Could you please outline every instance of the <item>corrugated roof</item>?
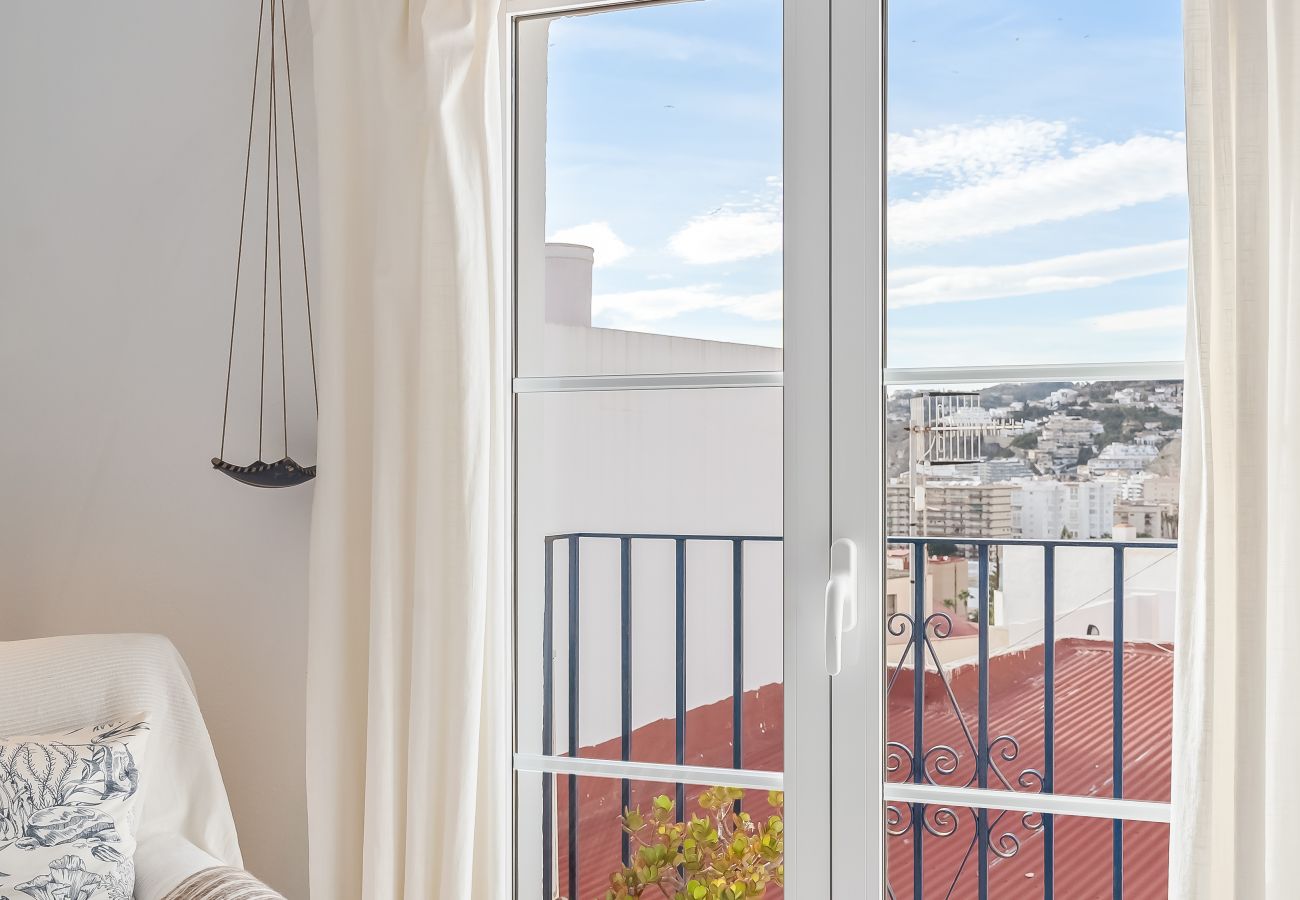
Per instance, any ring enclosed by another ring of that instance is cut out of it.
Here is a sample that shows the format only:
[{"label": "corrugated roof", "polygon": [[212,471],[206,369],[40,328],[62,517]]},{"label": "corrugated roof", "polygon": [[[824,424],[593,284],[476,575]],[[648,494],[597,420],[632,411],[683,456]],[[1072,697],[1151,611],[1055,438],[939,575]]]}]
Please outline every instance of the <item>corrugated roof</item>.
[{"label": "corrugated roof", "polygon": [[[1059,793],[1112,797],[1112,645],[1107,641],[1073,638],[1056,643],[1055,790]],[[1169,645],[1129,643],[1124,648],[1124,797],[1168,802],[1170,790],[1173,661]],[[1019,777],[1029,769],[1044,770],[1044,647],[1040,644],[990,659],[990,739],[1011,735],[1020,748],[1013,761],[998,758],[1011,742],[999,741],[992,751],[1002,773],[1013,789],[1026,790]],[[1061,900],[1112,897],[1112,823],[1106,820],[1055,817],[1055,896]],[[937,673],[928,672],[923,723],[926,748],[944,744],[958,750],[958,763],[950,775],[932,775],[937,784],[965,785],[974,772],[973,754],[962,730],[962,720],[973,735],[978,727],[978,665],[954,667],[948,680],[961,715],[956,714]],[[971,811],[960,809],[957,831],[948,837],[924,836],[925,897],[977,897],[977,859],[970,846],[976,832]],[[1011,859],[990,857],[989,881],[992,898],[1042,898],[1043,833],[1023,826],[1020,813],[1004,813],[991,837],[1010,834],[1021,846]],[[1124,895],[1132,900],[1151,900],[1167,896],[1168,827],[1160,824],[1125,823]],[[903,672],[889,698],[889,739],[911,745],[913,723],[911,670]],[[887,839],[891,883],[896,899],[913,898],[912,873],[913,833]],[[1005,787],[991,774],[989,787]]]},{"label": "corrugated roof", "polygon": [[[1112,646],[1105,641],[1071,638],[1056,642],[1056,790],[1061,793],[1112,796]],[[1168,645],[1125,644],[1125,797],[1168,802],[1170,787],[1173,653]],[[1014,736],[1020,750],[1014,760],[997,760],[1003,776],[1018,790],[1020,772],[1043,767],[1044,672],[1042,644],[995,656],[990,662],[990,736]],[[561,896],[590,900],[604,896],[610,874],[620,865],[620,782],[590,777],[579,778],[579,891],[570,894],[567,873],[567,779],[557,775],[559,866],[556,882]],[[1086,900],[1111,897],[1112,823],[1103,819],[1055,818],[1055,886],[1058,900]],[[926,746],[947,745],[959,751],[952,773],[933,777],[938,783],[962,785],[972,776],[974,761],[961,724],[977,734],[978,666],[971,664],[953,667],[947,679],[961,716],[954,709],[938,673],[928,671],[923,723]],[[970,810],[959,810],[957,831],[946,837],[924,836],[924,898],[973,898],[977,896],[974,818]],[[1043,897],[1043,834],[1023,825],[1020,813],[1005,813],[992,836],[1011,835],[1021,846],[1012,858],[989,857],[990,896],[999,900]],[[1160,824],[1125,823],[1124,888],[1128,900],[1154,900],[1167,895],[1168,827]],[[770,685],[744,695],[745,768],[774,770],[782,768],[782,686]],[[731,700],[691,709],[687,717],[687,765],[731,765]],[[674,721],[661,719],[633,732],[633,760],[671,763],[674,744]],[[910,746],[913,728],[911,671],[903,671],[888,702],[888,739]],[[912,834],[887,839],[891,887],[897,900],[912,898]],[[633,802],[645,805],[655,794],[674,792],[671,784],[633,784]],[[584,757],[618,759],[621,745],[617,739],[581,751]],[[700,788],[687,788],[687,808],[693,811]],[[750,812],[767,813],[758,791]],[[994,752],[1011,745],[1002,740]],[[994,775],[989,786],[1002,787]]]}]

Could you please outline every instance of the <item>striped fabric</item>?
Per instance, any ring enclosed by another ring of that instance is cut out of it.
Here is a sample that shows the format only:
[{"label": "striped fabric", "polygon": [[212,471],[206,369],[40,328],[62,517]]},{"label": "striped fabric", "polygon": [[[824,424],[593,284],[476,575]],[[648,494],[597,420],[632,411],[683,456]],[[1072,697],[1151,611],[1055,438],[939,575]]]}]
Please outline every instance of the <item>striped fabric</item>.
[{"label": "striped fabric", "polygon": [[226,867],[217,867],[198,872],[186,880],[167,896],[164,900],[286,900],[283,896],[269,888],[245,871]]}]

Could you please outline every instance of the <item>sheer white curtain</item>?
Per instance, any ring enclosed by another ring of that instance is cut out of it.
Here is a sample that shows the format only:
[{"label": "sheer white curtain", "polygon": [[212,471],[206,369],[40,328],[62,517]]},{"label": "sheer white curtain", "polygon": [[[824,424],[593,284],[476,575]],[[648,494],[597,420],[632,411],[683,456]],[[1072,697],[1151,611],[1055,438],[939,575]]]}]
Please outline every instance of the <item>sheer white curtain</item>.
[{"label": "sheer white curtain", "polygon": [[319,147],[322,275],[320,305],[320,440],[312,541],[309,638],[307,766],[312,900],[432,900],[436,898],[500,899],[509,896],[509,767],[501,554],[503,453],[496,376],[498,365],[500,102],[497,4],[492,0],[312,0]]},{"label": "sheer white curtain", "polygon": [[1192,283],[1183,474],[1181,577],[1176,644],[1174,815],[1171,846],[1171,896],[1178,898],[1292,898],[1300,889],[1295,870],[1300,851],[1300,562],[1300,129],[1300,4],[1293,0],[1185,0],[1189,183],[1192,219]]}]

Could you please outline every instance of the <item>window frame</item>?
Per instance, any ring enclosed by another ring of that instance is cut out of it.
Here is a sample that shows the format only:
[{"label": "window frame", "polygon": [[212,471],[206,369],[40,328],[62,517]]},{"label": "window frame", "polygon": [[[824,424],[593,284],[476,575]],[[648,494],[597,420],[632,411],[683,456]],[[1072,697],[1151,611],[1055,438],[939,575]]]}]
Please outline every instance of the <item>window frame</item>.
[{"label": "window frame", "polygon": [[[501,46],[505,148],[502,158],[506,203],[504,239],[507,294],[503,313],[503,384],[508,386],[510,415],[506,443],[512,480],[507,505],[510,514],[506,558],[509,567],[511,647],[517,651],[518,592],[516,579],[517,405],[519,396],[538,392],[782,387],[785,400],[784,533],[801,539],[783,541],[785,630],[785,772],[596,762],[520,753],[514,651],[511,660],[512,773],[516,820],[513,824],[515,895],[520,897],[519,844],[519,774],[570,772],[604,777],[718,783],[791,789],[797,766],[805,772],[796,791],[786,796],[786,890],[810,897],[831,896],[831,754],[824,735],[829,734],[831,685],[824,673],[824,631],[819,608],[795,600],[823,591],[830,539],[829,365],[830,335],[830,70],[822,63],[829,57],[831,7],[856,8],[855,0],[786,0],[783,44],[785,107],[797,109],[798,127],[791,128],[792,113],[786,112],[783,142],[786,241],[783,250],[785,294],[816,297],[798,329],[786,328],[784,371],[625,375],[519,376],[518,346],[521,269],[517,256],[521,224],[536,213],[537,197],[519,197],[536,189],[517,170],[527,142],[536,138],[536,123],[521,121],[519,95],[521,21],[558,15],[591,14],[687,1],[683,0],[506,0],[502,13]],[[843,896],[859,896],[862,883],[845,883]],[[883,893],[882,856],[872,862]],[[790,357],[809,361],[800,371],[791,371]],[[807,411],[792,430],[791,408]],[[795,468],[791,456],[816,462]],[[822,671],[821,677],[801,677],[800,670]]]}]

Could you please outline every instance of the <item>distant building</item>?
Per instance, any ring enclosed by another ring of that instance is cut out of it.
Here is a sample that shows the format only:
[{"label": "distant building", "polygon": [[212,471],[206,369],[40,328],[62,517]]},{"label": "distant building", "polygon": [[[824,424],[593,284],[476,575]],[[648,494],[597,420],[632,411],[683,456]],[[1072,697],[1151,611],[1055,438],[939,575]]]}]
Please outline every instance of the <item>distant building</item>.
[{"label": "distant building", "polygon": [[[1011,498],[1020,486],[1012,484],[982,484],[974,482],[930,482],[922,490],[925,534],[943,536],[1014,537]],[[920,532],[922,519],[921,510],[915,508],[911,487],[905,478],[898,478],[887,486],[887,525],[891,534],[905,535]]]},{"label": "distant building", "polygon": [[1013,527],[1019,537],[1034,539],[1057,539],[1064,534],[1077,539],[1099,539],[1111,535],[1115,516],[1115,509],[1121,483],[1113,480],[1064,482],[1042,479],[1018,483],[1019,490],[1011,497]]},{"label": "distant building", "polygon": [[928,475],[930,483],[941,481],[963,481],[987,484],[999,482],[1004,482],[1033,477],[1034,473],[1026,461],[1017,457],[989,459],[974,463],[969,463],[933,468]]},{"label": "distant building", "polygon": [[1088,472],[1094,476],[1101,476],[1110,473],[1125,473],[1134,474],[1142,471],[1159,456],[1159,450],[1153,441],[1159,437],[1153,435],[1153,439],[1131,443],[1113,443],[1106,446],[1097,456],[1090,459],[1087,464]]},{"label": "distant building", "polygon": [[1143,479],[1141,498],[1143,502],[1158,505],[1164,505],[1176,508],[1179,502],[1180,492],[1180,483],[1178,477],[1164,476],[1152,476]]},{"label": "distant building", "polygon": [[1077,401],[1079,394],[1077,390],[1070,388],[1063,388],[1052,392],[1045,398],[1044,403],[1051,408],[1055,408],[1072,404]]},{"label": "distant building", "polygon": [[[960,557],[932,556],[927,559],[925,586],[924,609],[927,616],[934,612],[946,612],[956,623],[968,620],[968,610],[976,606],[971,593],[967,559]],[[912,552],[909,547],[892,546],[888,551],[886,559],[887,566],[885,614],[904,613],[910,614],[913,608]],[[890,636],[886,639],[893,644],[899,636]]]},{"label": "distant building", "polygon": [[1104,433],[1104,426],[1099,422],[1083,417],[1054,413],[1047,418],[1039,434],[1037,452],[1033,456],[1035,464],[1041,469],[1060,471],[1074,468],[1078,463],[1080,451],[1086,448],[1091,449],[1096,435]]},{"label": "distant building", "polygon": [[1166,504],[1144,503],[1122,503],[1115,506],[1115,521],[1131,527],[1139,538],[1177,539],[1178,534],[1178,518],[1177,507]]}]

